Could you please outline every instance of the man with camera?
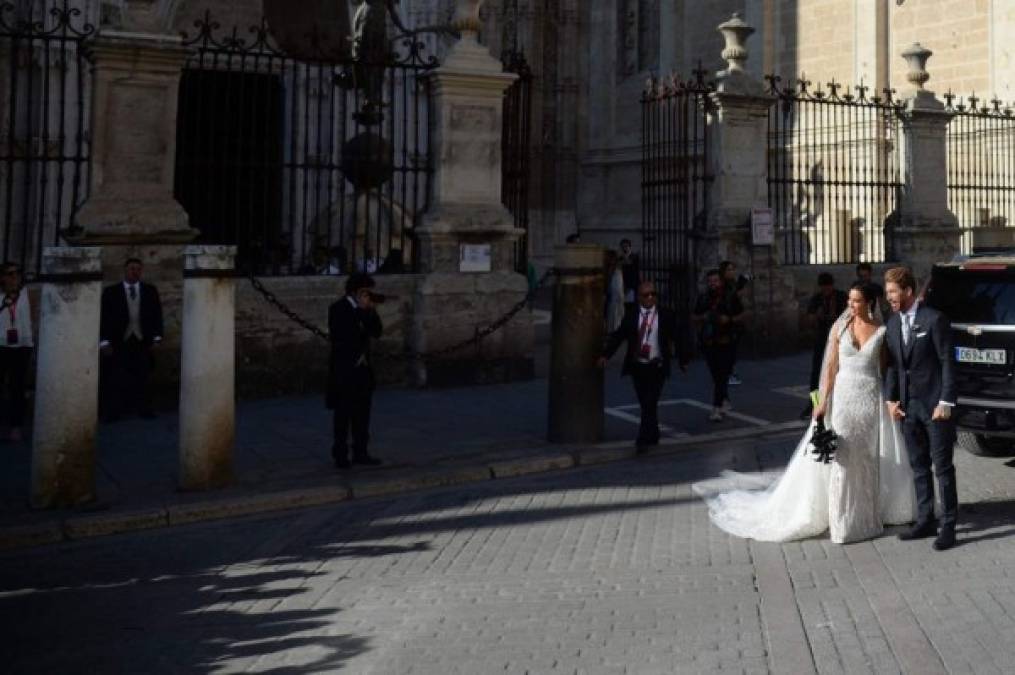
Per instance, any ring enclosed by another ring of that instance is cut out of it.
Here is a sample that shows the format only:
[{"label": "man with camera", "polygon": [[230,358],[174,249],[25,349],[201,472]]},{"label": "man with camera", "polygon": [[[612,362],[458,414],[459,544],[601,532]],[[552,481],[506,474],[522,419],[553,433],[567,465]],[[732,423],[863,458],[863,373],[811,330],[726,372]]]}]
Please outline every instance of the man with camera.
[{"label": "man with camera", "polygon": [[[372,466],[381,465],[381,460],[371,457],[367,450],[372,399],[375,383],[370,352],[370,340],[381,338],[382,324],[376,310],[376,305],[384,302],[385,297],[372,291],[376,283],[368,273],[354,273],[347,279],[346,295],[329,307],[329,328],[331,345],[326,406],[333,411],[334,439],[332,453],[337,469],[347,469],[353,464]],[[348,442],[351,430],[352,440],[352,457],[350,463]]]},{"label": "man with camera", "polygon": [[698,329],[699,342],[714,383],[713,407],[709,420],[716,422],[722,421],[731,407],[728,394],[729,380],[735,360],[735,341],[744,317],[744,309],[736,292],[728,292],[720,269],[710,269],[706,275],[707,288],[697,299],[693,312],[693,320]]}]

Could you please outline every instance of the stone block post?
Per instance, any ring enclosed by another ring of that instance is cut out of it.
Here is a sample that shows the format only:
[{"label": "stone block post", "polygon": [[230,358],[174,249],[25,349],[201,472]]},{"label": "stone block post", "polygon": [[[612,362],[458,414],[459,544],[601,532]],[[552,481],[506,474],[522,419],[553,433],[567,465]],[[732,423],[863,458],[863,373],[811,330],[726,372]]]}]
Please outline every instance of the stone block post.
[{"label": "stone block post", "polygon": [[87,46],[93,75],[91,143],[92,151],[90,195],[76,215],[77,226],[61,233],[69,244],[103,246],[103,268],[108,283],[121,279],[123,263],[128,257],[137,257],[145,264],[144,279],[158,286],[165,316],[165,333],[153,375],[155,405],[172,406],[178,375],[180,304],[182,288],[182,247],[199,233],[190,227],[188,215],[173,196],[179,81],[189,50],[182,46],[180,37],[157,33],[169,27],[152,22],[137,24],[138,18],[146,18],[150,3],[135,2],[125,6],[123,31],[105,25]]},{"label": "stone block post", "polygon": [[602,440],[604,425],[604,373],[595,363],[603,350],[605,276],[603,272],[605,251],[599,245],[568,245],[557,248],[555,258],[558,281],[554,289],[552,344],[549,385],[548,440],[557,443],[588,443]]},{"label": "stone block post", "polygon": [[31,502],[34,508],[68,507],[93,500],[95,495],[96,432],[98,415],[99,325],[102,281],[100,248],[46,247],[43,252],[41,306],[37,361],[31,481]]},{"label": "stone block post", "polygon": [[707,226],[696,242],[696,263],[700,274],[724,260],[734,261],[740,270],[751,273],[755,280],[741,296],[753,313],[746,338],[759,349],[769,351],[777,345],[794,345],[798,320],[792,276],[780,271],[777,245],[753,245],[751,229],[751,209],[768,207],[768,112],[775,100],[745,67],[748,57],[745,41],[755,30],[736,14],[718,27],[727,44],[722,54],[729,66],[717,74],[717,90],[711,97],[708,119],[709,167],[713,180],[709,194]]},{"label": "stone block post", "polygon": [[183,329],[182,337],[180,407],[180,488],[186,490],[201,490],[225,486],[232,478],[235,419],[235,290],[233,275],[236,246],[190,246],[184,249]]},{"label": "stone block post", "polygon": [[898,210],[890,216],[886,228],[894,258],[910,266],[921,282],[927,280],[933,263],[949,260],[960,251],[961,235],[957,220],[947,206],[947,127],[952,117],[941,100],[923,86],[931,77],[924,66],[933,52],[916,43],[902,53],[909,67],[907,78],[914,88],[904,96],[903,128],[902,141],[903,192]]},{"label": "stone block post", "polygon": [[[434,147],[436,158],[432,205],[417,230],[422,277],[414,299],[415,306],[410,342],[415,351],[431,351],[468,339],[526,297],[527,279],[513,269],[513,247],[523,232],[515,227],[512,215],[501,203],[501,150],[503,94],[517,76],[503,73],[501,63],[476,41],[478,2],[461,0],[453,26],[463,35],[450,51],[443,65],[431,75],[434,98]],[[496,381],[531,377],[533,368],[533,329],[529,311],[523,310],[507,325],[477,345],[436,360],[416,363],[410,378],[417,386]]]}]

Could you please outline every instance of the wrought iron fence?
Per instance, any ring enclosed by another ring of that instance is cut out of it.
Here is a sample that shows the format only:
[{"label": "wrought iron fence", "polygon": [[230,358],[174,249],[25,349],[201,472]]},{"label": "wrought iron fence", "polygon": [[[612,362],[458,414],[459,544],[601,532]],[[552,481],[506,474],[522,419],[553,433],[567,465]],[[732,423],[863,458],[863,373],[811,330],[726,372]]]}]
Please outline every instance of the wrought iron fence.
[{"label": "wrought iron fence", "polygon": [[707,120],[714,85],[704,79],[705,72],[699,68],[688,81],[674,76],[661,80],[650,80],[642,96],[642,225],[643,249],[640,262],[642,277],[655,283],[662,302],[681,311],[688,310],[697,285],[697,274],[695,266],[694,233],[706,227],[709,189],[712,181],[708,158],[709,131]]},{"label": "wrought iron fence", "polygon": [[0,215],[3,219],[0,258],[20,263],[29,279],[40,271],[43,247],[58,244],[61,230],[74,226],[74,214],[88,195],[90,158],[89,120],[91,80],[82,42],[96,31],[81,11],[66,0],[33,1],[25,2],[0,2],[0,187]]},{"label": "wrought iron fence", "polygon": [[885,226],[897,209],[902,186],[899,155],[900,107],[891,90],[883,90],[883,96],[871,95],[868,86],[849,87],[833,82],[813,88],[811,82],[803,78],[783,86],[780,77],[768,76],[769,93],[777,98],[769,113],[768,154],[768,178],[769,206],[774,210],[784,264],[837,264],[884,261],[892,258],[890,231]]},{"label": "wrought iron fence", "polygon": [[177,139],[176,194],[205,242],[238,245],[238,268],[261,275],[310,274],[343,274],[355,269],[388,274],[414,270],[417,252],[413,233],[428,205],[433,167],[431,148],[431,96],[426,74],[439,64],[415,33],[396,35],[382,58],[347,59],[339,63],[295,60],[276,46],[264,22],[241,33],[236,28],[226,31],[208,14],[195,24],[196,35],[184,35],[184,43],[196,50],[181,79]]},{"label": "wrought iron fence", "polygon": [[996,99],[986,101],[973,96],[963,99],[949,92],[945,97],[947,111],[953,115],[947,134],[947,164],[948,206],[964,229],[962,243],[964,252],[969,253],[980,234],[986,230],[1013,227],[1012,219],[1015,214],[1015,113]]},{"label": "wrought iron fence", "polygon": [[509,51],[503,56],[504,72],[517,74],[518,78],[507,91],[504,98],[502,148],[502,201],[514,216],[515,227],[524,231],[525,235],[516,243],[514,255],[516,270],[523,273],[527,272],[528,254],[529,207],[532,88],[533,74],[523,54],[517,51]]}]

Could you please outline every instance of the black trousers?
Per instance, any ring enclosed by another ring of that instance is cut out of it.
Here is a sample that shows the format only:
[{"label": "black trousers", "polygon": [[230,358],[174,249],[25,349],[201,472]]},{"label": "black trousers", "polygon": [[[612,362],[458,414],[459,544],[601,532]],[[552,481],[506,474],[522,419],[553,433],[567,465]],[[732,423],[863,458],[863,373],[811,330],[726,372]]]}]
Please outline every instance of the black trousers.
[{"label": "black trousers", "polygon": [[102,383],[102,414],[109,419],[133,412],[146,413],[151,411],[151,406],[148,389],[148,381],[153,365],[153,357],[150,346],[132,337],[113,347],[113,353],[103,361],[103,371],[100,376]]},{"label": "black trousers", "polygon": [[820,386],[820,377],[827,341],[827,337],[822,340],[816,340],[813,349],[810,375],[809,388],[808,392],[818,390]]},{"label": "black trousers", "polygon": [[733,369],[735,349],[733,344],[716,344],[703,347],[703,351],[714,385],[713,406],[720,407],[728,397],[728,381]]},{"label": "black trousers", "polygon": [[638,445],[653,445],[659,442],[660,436],[658,417],[658,404],[665,378],[662,365],[657,361],[649,364],[635,363],[632,367],[631,373],[641,412],[640,423],[637,441]]},{"label": "black trousers", "polygon": [[363,457],[367,455],[372,398],[374,389],[374,378],[371,369],[367,367],[358,367],[353,369],[350,376],[342,383],[340,391],[333,398],[333,420],[334,438],[332,454],[335,459],[349,458],[349,438],[351,430],[353,457]]},{"label": "black trousers", "polygon": [[3,422],[11,427],[20,427],[24,425],[26,379],[32,351],[30,347],[1,347],[0,352],[0,386],[2,386],[4,404],[3,413]]},{"label": "black trousers", "polygon": [[935,493],[934,480],[936,476],[941,493],[942,508],[941,526],[954,528],[957,517],[958,505],[955,469],[953,463],[953,446],[956,436],[953,421],[934,422],[920,406],[911,406],[902,422],[902,429],[907,446],[910,465],[914,473],[917,503],[917,523],[934,520]]}]

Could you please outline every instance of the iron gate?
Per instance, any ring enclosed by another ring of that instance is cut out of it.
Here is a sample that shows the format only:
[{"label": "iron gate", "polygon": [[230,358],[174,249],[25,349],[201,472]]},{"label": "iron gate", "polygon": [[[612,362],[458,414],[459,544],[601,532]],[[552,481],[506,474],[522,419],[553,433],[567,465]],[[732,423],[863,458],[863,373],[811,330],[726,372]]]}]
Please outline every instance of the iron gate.
[{"label": "iron gate", "polygon": [[503,61],[505,72],[517,74],[518,78],[505,93],[503,115],[502,154],[502,202],[513,214],[515,227],[525,233],[515,246],[515,269],[523,274],[527,272],[528,254],[530,159],[532,90],[533,74],[523,54],[517,51],[512,51],[505,54]]},{"label": "iron gate", "polygon": [[947,133],[947,163],[948,207],[956,216],[963,230],[962,249],[967,253],[971,251],[979,233],[987,229],[1012,228],[1012,219],[1015,215],[1015,113],[998,100],[985,101],[974,96],[963,99],[948,93],[945,97],[947,111],[953,114]]},{"label": "iron gate", "polygon": [[90,162],[89,121],[91,80],[82,42],[96,31],[93,25],[67,0],[35,0],[27,2],[0,2],[0,187],[0,215],[3,219],[0,259],[20,263],[29,279],[39,274],[43,247],[59,244],[60,231],[74,227],[74,214],[88,196]]},{"label": "iron gate", "polygon": [[782,259],[785,264],[837,264],[884,261],[892,258],[891,243],[885,232],[885,223],[897,209],[902,188],[899,157],[900,105],[893,97],[893,90],[883,90],[884,97],[870,96],[867,86],[848,87],[832,82],[822,88],[802,78],[783,87],[779,77],[768,76],[769,92],[777,98],[769,113],[768,154],[768,197],[781,238]]},{"label": "iron gate", "polygon": [[205,242],[238,245],[237,267],[261,275],[312,274],[344,274],[355,269],[388,274],[415,269],[414,230],[428,206],[434,159],[431,150],[431,100],[427,73],[439,65],[415,32],[389,37],[381,58],[348,59],[338,63],[295,60],[275,45],[264,22],[245,31],[223,31],[208,13],[196,25],[198,32],[183,41],[197,50],[181,77],[175,193]]},{"label": "iron gate", "polygon": [[662,81],[650,80],[642,97],[642,227],[643,249],[641,259],[642,278],[655,282],[662,303],[683,313],[688,311],[697,285],[694,244],[694,233],[706,227],[709,190],[712,179],[709,169],[708,152],[709,134],[707,120],[714,86],[704,80],[704,72],[700,68],[689,81],[673,77]]}]

